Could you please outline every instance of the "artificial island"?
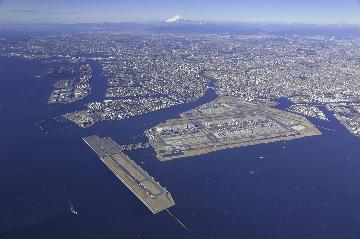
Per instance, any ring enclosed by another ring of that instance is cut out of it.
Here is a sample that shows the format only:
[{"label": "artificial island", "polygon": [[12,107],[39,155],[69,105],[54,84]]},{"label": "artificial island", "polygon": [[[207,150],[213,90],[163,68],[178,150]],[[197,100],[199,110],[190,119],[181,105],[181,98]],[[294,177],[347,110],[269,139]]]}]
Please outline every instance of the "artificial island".
[{"label": "artificial island", "polygon": [[[360,36],[346,37],[337,37],[307,33],[298,34],[263,31],[251,33],[222,32],[205,34],[163,30],[151,28],[138,31],[93,30],[79,34],[74,33],[39,36],[17,41],[0,41],[0,57],[17,57],[29,60],[42,60],[51,64],[64,65],[50,70],[48,77],[51,81],[53,91],[48,96],[48,104],[77,104],[73,107],[60,112],[64,118],[82,128],[90,127],[102,121],[122,120],[153,112],[196,102],[212,87],[218,97],[187,109],[177,118],[172,117],[151,127],[144,132],[147,137],[147,142],[134,142],[130,145],[119,145],[111,139],[94,136],[84,138],[85,142],[94,150],[109,169],[155,214],[175,204],[171,194],[126,155],[126,151],[147,147],[152,147],[160,161],[189,157],[227,149],[294,139],[322,134],[313,124],[335,118],[354,136],[360,136],[360,68],[359,64],[360,48]],[[285,98],[289,103],[286,110],[277,109],[274,101]],[[102,86],[101,97],[92,97]]]},{"label": "artificial island", "polygon": [[118,178],[148,207],[151,212],[155,214],[174,205],[176,205],[170,193],[156,181],[145,171],[126,155],[122,152],[122,148],[110,138],[100,138],[97,136],[90,136],[82,139],[93,149],[93,151],[98,155],[101,160],[114,174]]},{"label": "artificial island", "polygon": [[159,160],[169,160],[203,154],[225,149],[278,141],[295,139],[310,136],[320,135],[322,133],[304,117],[273,108],[266,102],[260,102],[254,103],[237,101],[235,97],[224,97],[182,114],[180,119],[169,120],[154,127],[146,132],[148,138],[155,150]]}]

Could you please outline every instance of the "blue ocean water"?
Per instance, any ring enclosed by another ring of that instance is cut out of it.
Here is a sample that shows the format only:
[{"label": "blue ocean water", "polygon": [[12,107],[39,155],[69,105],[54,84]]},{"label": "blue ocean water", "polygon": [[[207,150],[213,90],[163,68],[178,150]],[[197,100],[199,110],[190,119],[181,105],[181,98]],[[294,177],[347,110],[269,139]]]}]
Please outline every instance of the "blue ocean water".
[{"label": "blue ocean water", "polygon": [[[50,106],[46,104],[54,82],[46,78],[34,78],[35,75],[45,75],[55,63],[6,58],[0,58],[0,239],[47,238],[195,238],[251,238],[258,239],[297,238],[360,239],[360,139],[351,135],[332,117],[330,122],[312,121],[316,125],[335,130],[331,131],[320,129],[324,135],[296,140],[221,151],[205,155],[165,162],[158,161],[151,149],[131,151],[130,156],[171,192],[177,204],[170,211],[192,230],[188,233],[166,212],[154,215],[109,171],[80,138],[94,134],[111,137],[119,143],[128,143],[144,141],[143,131],[184,111],[209,101],[215,97],[211,92],[197,102],[121,121],[100,123],[89,129],[74,127],[67,129],[60,128],[53,133],[45,134],[39,130],[37,123],[83,107],[84,102],[103,99],[106,86],[100,67],[94,63],[95,76],[93,82],[94,92],[90,97],[70,105]],[[70,212],[69,201],[73,204],[78,214]]]}]

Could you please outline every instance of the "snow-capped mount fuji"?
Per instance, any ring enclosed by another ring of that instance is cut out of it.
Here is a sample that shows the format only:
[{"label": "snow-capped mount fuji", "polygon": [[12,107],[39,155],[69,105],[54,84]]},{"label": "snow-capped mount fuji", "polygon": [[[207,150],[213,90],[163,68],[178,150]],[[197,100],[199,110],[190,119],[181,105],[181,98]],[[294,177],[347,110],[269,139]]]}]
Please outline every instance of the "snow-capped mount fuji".
[{"label": "snow-capped mount fuji", "polygon": [[170,18],[169,17],[166,21],[166,23],[174,23],[187,22],[188,20],[184,18],[179,15],[175,15],[177,16],[174,16]]}]

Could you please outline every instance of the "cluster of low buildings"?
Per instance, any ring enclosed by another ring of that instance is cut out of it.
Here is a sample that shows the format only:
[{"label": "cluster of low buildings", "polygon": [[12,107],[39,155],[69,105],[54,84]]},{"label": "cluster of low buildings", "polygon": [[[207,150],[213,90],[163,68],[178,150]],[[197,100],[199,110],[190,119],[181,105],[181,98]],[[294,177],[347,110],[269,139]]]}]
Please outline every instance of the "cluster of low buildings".
[{"label": "cluster of low buildings", "polygon": [[310,117],[316,118],[322,120],[327,121],[329,120],[325,114],[325,113],[321,111],[318,107],[309,105],[301,104],[296,104],[298,105],[293,105],[287,109],[291,112],[292,112],[304,115]]},{"label": "cluster of low buildings", "polygon": [[90,94],[91,90],[90,81],[92,77],[92,70],[90,64],[79,66],[75,71],[73,67],[66,68],[62,67],[58,70],[51,71],[49,75],[50,75],[52,79],[63,78],[65,77],[67,79],[62,79],[57,81],[54,85],[54,89],[51,94],[48,101],[49,104],[62,103],[71,103],[79,100],[84,98]]},{"label": "cluster of low buildings", "polygon": [[84,110],[66,114],[65,117],[78,125],[82,127],[87,127],[91,126],[97,122],[107,120],[119,120],[129,118],[135,116],[170,107],[175,105],[176,103],[167,98],[163,97],[154,97],[152,98],[123,99],[113,100],[105,100],[101,102],[94,102],[87,104],[86,109]]},{"label": "cluster of low buildings", "polygon": [[146,88],[142,87],[113,87],[107,89],[106,96],[108,98],[118,98],[129,97],[150,96],[155,95],[157,94],[151,91]]},{"label": "cluster of low buildings", "polygon": [[327,108],[334,113],[334,116],[352,133],[357,136],[360,136],[360,104],[358,103],[341,103],[339,104],[331,104],[327,105]]}]

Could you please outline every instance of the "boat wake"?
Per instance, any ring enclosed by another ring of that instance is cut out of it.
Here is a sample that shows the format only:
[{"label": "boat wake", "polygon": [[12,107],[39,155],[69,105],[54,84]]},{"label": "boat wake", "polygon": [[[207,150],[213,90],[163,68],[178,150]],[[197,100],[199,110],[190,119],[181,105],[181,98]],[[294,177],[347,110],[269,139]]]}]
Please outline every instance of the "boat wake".
[{"label": "boat wake", "polygon": [[70,210],[73,214],[77,215],[79,213],[75,210],[74,206],[70,200],[67,200]]}]

